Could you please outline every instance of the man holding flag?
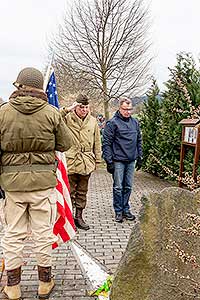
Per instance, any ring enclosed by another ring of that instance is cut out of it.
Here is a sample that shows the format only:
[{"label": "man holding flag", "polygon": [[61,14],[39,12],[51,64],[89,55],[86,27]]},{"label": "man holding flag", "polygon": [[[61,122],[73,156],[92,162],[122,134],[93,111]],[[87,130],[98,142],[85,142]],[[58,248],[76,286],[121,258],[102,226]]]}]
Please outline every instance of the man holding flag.
[{"label": "man holding flag", "polygon": [[57,109],[48,104],[46,95],[43,90],[43,76],[41,72],[34,68],[25,68],[20,72],[14,85],[18,88],[10,97],[9,102],[1,106],[0,111],[0,134],[1,138],[0,143],[0,156],[1,168],[0,183],[5,192],[6,199],[5,206],[5,220],[6,224],[4,236],[2,240],[2,244],[5,261],[5,266],[7,273],[7,284],[3,291],[9,299],[19,299],[21,295],[20,283],[21,277],[21,267],[23,264],[23,242],[27,235],[27,226],[29,225],[32,231],[38,268],[39,283],[38,294],[41,299],[49,296],[54,286],[54,282],[51,272],[51,260],[52,244],[57,240],[53,234],[53,228],[56,216],[56,197],[54,193],[57,182],[57,178],[56,174],[57,164],[55,153],[56,150],[62,152],[67,151],[71,145],[70,132]]}]

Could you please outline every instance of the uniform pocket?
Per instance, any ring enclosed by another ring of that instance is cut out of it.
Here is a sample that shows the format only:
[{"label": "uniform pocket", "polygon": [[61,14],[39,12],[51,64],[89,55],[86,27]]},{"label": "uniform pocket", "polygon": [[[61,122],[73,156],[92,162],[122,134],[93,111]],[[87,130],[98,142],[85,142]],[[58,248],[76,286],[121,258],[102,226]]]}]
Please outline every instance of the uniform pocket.
[{"label": "uniform pocket", "polygon": [[50,195],[48,199],[49,199],[51,210],[51,214],[50,219],[51,225],[54,225],[56,220],[57,215],[57,211],[56,196],[56,190],[54,189]]},{"label": "uniform pocket", "polygon": [[7,225],[6,218],[6,199],[1,199],[0,202],[0,221],[3,226],[6,226]]}]

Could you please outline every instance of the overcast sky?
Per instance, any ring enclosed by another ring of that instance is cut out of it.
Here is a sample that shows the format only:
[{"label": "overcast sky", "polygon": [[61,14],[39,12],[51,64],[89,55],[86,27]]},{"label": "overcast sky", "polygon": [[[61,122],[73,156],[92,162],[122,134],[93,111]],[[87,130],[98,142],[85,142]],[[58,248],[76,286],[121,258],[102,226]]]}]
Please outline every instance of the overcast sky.
[{"label": "overcast sky", "polygon": [[[28,66],[39,68],[42,72],[47,61],[47,50],[48,42],[56,31],[58,26],[62,21],[63,15],[70,0],[8,0],[1,1],[0,20],[0,95],[6,101],[14,88],[12,84],[21,69]],[[152,25],[151,31],[152,47],[152,53],[154,60],[152,67],[152,75],[154,75],[162,90],[163,86],[162,83],[168,79],[169,74],[167,68],[173,66],[176,62],[176,54],[182,51],[191,52],[197,60],[200,53],[200,41],[199,37],[200,21],[199,15],[200,9],[200,0],[145,0],[150,6]]]}]

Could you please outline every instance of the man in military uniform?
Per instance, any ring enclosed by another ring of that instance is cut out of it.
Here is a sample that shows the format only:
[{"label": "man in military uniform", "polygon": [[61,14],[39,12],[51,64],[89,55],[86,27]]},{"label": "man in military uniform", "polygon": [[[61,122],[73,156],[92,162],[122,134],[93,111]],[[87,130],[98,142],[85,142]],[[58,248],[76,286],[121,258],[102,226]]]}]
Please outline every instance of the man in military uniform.
[{"label": "man in military uniform", "polygon": [[97,164],[101,162],[101,146],[100,133],[96,119],[91,115],[89,105],[89,100],[87,96],[80,94],[77,98],[73,105],[67,108],[62,108],[61,112],[71,133],[72,139],[72,146],[66,153],[66,157],[67,161],[68,171],[72,202],[76,209],[75,214],[75,225],[79,228],[85,230],[89,230],[89,225],[84,221],[83,216],[83,211],[86,206],[86,196],[88,189],[88,182],[91,174],[95,169]]},{"label": "man in military uniform", "polygon": [[43,76],[41,72],[34,68],[25,68],[19,74],[15,83],[17,90],[11,95],[8,103],[2,105],[0,109],[0,134],[1,138],[0,143],[0,165],[1,169],[0,182],[1,186],[5,192],[6,199],[4,208],[6,228],[2,243],[5,261],[5,267],[7,271],[7,284],[4,289],[4,292],[9,299],[19,299],[21,296],[20,281],[21,277],[21,267],[23,264],[23,242],[27,235],[27,226],[29,225],[33,233],[34,245],[38,267],[39,283],[38,294],[40,298],[48,297],[54,286],[54,281],[51,275],[51,269],[52,261],[51,257],[52,243],[56,240],[52,230],[55,219],[56,205],[56,200],[53,196],[54,189],[57,183],[56,172],[55,150],[63,152],[68,150],[71,144],[70,139],[70,133],[59,111],[47,103],[47,97],[43,90]]}]

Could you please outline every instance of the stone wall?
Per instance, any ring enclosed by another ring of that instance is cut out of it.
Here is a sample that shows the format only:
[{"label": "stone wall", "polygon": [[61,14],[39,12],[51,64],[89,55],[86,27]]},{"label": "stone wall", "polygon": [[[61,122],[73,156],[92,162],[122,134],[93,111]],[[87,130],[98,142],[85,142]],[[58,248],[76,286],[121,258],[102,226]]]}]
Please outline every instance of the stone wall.
[{"label": "stone wall", "polygon": [[166,188],[160,193],[152,193],[147,197],[142,197],[143,206],[139,216],[139,220],[133,227],[126,250],[121,260],[115,275],[110,297],[111,300],[179,300],[200,299],[200,205],[200,190],[193,193],[183,189],[173,188]]}]

